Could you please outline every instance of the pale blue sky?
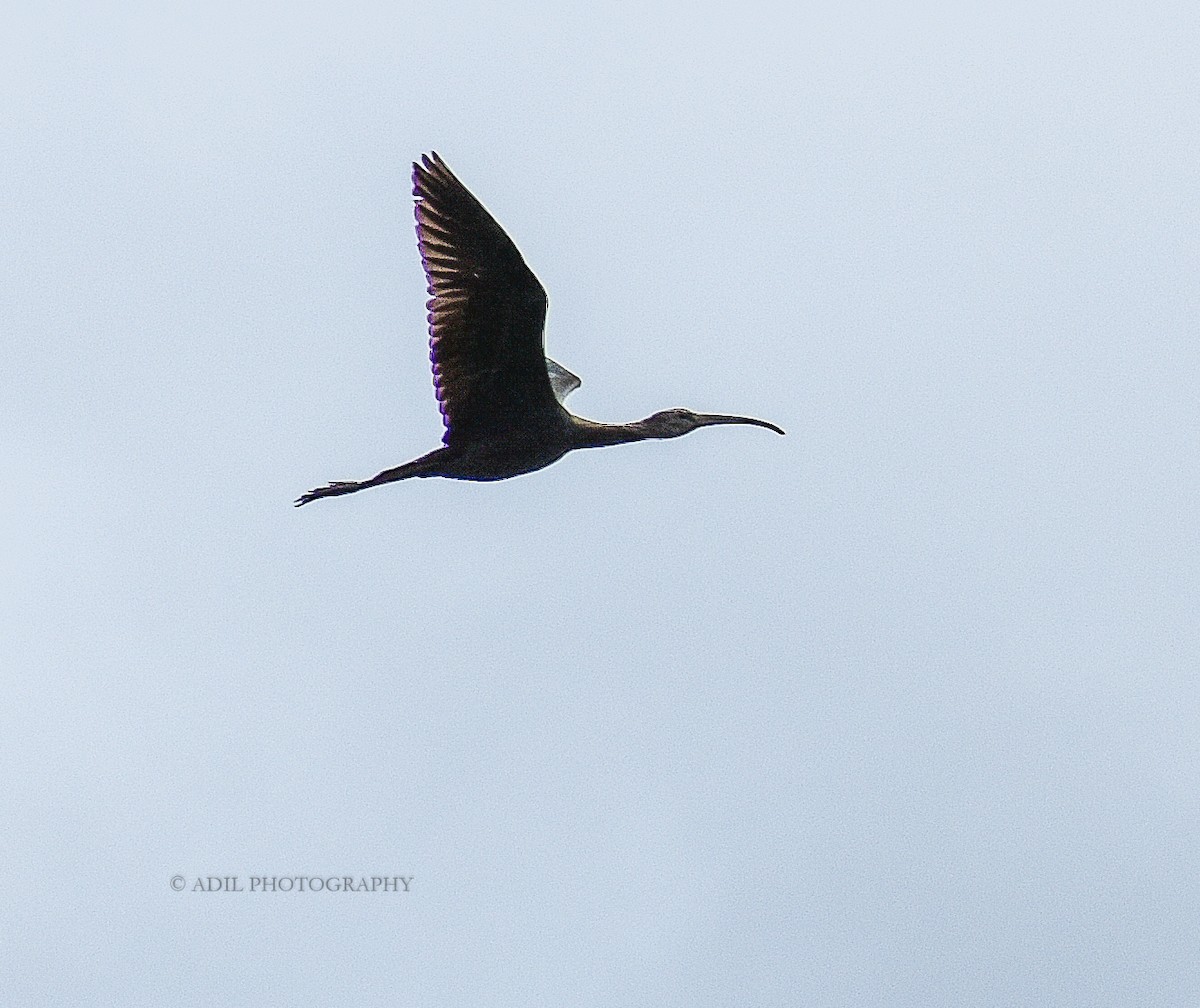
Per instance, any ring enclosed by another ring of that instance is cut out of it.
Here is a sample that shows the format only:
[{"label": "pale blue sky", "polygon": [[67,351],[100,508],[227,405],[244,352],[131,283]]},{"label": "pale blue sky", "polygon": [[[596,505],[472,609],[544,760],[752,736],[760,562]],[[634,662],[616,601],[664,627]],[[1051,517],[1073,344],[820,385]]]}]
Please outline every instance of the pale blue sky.
[{"label": "pale blue sky", "polygon": [[[6,702],[0,715],[0,921],[10,1002],[31,1005],[1193,1005],[1200,1002],[1200,722],[1198,588],[1200,17],[1192,4],[856,5],[376,5],[104,4],[19,4],[0,36],[0,295],[9,352],[0,383]],[[416,480],[292,510],[296,494],[331,479],[363,478],[438,444],[407,175],[414,156],[435,148],[508,229],[551,295],[547,351],[585,380],[570,405],[589,418],[622,422],[671,406],[763,416],[789,433],[715,427],[679,440],[576,453],[543,472],[492,485]],[[409,894],[210,894],[171,891],[173,875],[413,875]]]}]

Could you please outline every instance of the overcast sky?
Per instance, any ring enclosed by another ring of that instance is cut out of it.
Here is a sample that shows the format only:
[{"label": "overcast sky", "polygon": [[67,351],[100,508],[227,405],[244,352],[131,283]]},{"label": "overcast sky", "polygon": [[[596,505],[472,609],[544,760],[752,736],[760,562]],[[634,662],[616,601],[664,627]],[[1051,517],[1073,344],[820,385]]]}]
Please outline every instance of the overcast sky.
[{"label": "overcast sky", "polygon": [[[0,708],[0,929],[11,1004],[466,1006],[1194,1005],[1200,1002],[1200,646],[1198,549],[1200,318],[1200,18],[1193,3],[1005,4],[599,5],[112,3],[80,2],[7,8],[0,40],[0,292],[6,352],[0,382],[5,703]],[[761,416],[789,431],[712,427],[683,439],[575,453],[545,471],[492,485],[416,480],[292,509],[297,494],[333,479],[361,479],[434,448],[442,435],[428,370],[422,273],[411,224],[410,162],[435,148],[508,230],[550,294],[547,352],[584,379],[570,406],[597,421],[628,421],[671,406]],[[201,892],[206,877],[405,877],[409,892]]]}]

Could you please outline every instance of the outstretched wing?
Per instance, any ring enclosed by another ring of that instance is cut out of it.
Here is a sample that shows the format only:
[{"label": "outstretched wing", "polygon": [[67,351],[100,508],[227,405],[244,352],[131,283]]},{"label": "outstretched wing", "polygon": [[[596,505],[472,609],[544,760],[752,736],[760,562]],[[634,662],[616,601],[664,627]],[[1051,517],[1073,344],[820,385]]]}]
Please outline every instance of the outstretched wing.
[{"label": "outstretched wing", "polygon": [[420,252],[428,280],[430,348],[435,390],[446,427],[443,442],[448,445],[498,436],[509,430],[532,429],[554,421],[561,409],[553,391],[544,356],[542,335],[547,307],[547,294],[503,229],[434,152],[413,165],[416,227]]}]

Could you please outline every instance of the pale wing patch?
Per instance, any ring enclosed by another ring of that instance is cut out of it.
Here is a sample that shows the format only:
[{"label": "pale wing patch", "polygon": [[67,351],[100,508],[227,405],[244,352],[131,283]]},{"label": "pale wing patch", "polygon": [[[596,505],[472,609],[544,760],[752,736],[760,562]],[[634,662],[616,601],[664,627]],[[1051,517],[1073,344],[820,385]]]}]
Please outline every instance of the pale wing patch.
[{"label": "pale wing patch", "polygon": [[554,395],[560,404],[564,402],[569,394],[581,386],[581,379],[568,370],[549,358],[545,358],[547,372]]}]

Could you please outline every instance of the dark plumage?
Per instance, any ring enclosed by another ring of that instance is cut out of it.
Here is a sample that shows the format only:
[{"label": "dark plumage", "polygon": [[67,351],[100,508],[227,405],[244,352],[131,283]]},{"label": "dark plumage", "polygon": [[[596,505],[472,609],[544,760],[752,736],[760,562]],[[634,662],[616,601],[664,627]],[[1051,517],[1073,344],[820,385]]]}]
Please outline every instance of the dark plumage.
[{"label": "dark plumage", "polygon": [[544,357],[543,328],[548,304],[546,293],[504,230],[434,152],[412,166],[418,243],[428,281],[430,349],[436,395],[446,428],[442,448],[362,482],[334,482],[300,496],[295,505],[416,476],[436,476],[477,481],[498,480],[544,468],[574,448],[597,447],[645,439],[678,437],[702,426],[718,424],[751,424],[784,433],[771,423],[746,417],[697,414],[681,409],[662,412],[637,422],[620,425],[602,424],[572,416],[561,403],[580,383],[572,373]]}]

